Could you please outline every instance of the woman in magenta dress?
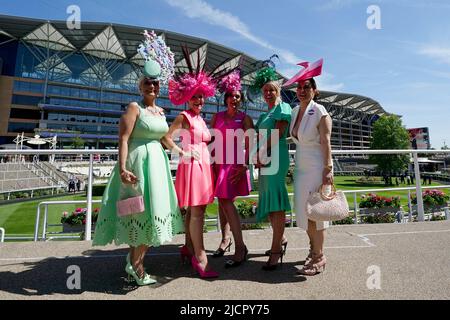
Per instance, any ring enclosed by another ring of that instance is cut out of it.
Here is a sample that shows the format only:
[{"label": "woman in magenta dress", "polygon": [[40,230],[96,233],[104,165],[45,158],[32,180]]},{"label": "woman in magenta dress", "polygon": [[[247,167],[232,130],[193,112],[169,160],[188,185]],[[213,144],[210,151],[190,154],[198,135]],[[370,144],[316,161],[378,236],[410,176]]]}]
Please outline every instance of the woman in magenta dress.
[{"label": "woman in magenta dress", "polygon": [[[226,111],[220,112],[214,115],[211,121],[211,127],[217,130],[217,134],[220,134],[221,139],[214,142],[218,145],[214,148],[216,153],[214,166],[216,177],[215,195],[219,200],[219,207],[224,217],[223,218],[229,225],[235,241],[235,255],[231,260],[227,260],[225,266],[226,268],[238,266],[246,260],[248,251],[243,240],[240,219],[234,203],[235,197],[249,195],[251,189],[250,184],[250,177],[248,167],[248,160],[249,137],[245,138],[248,130],[253,128],[253,122],[251,118],[243,112],[238,110],[243,98],[241,89],[239,72],[235,71],[223,79],[221,85],[221,91],[225,92],[224,103],[227,107]],[[244,154],[244,139],[246,152]],[[231,244],[231,237],[228,243]],[[215,256],[219,256],[223,255],[216,254]]]}]

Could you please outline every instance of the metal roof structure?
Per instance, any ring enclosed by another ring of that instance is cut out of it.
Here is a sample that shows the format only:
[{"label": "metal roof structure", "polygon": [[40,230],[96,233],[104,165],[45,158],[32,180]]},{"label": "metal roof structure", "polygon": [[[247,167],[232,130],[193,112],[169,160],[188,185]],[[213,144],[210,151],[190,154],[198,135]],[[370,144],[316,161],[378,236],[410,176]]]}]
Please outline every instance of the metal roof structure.
[{"label": "metal roof structure", "polygon": [[[175,55],[176,66],[183,68],[186,64],[182,55],[181,46],[186,45],[194,56],[200,53],[201,61],[210,70],[222,64],[222,68],[229,66],[236,66],[241,58],[242,78],[244,85],[258,69],[259,60],[243,53],[216,43],[204,39],[160,29],[148,27],[140,27],[117,24],[94,22],[82,22],[81,29],[69,29],[64,21],[55,21],[0,15],[0,45],[15,40],[20,40],[38,47],[47,48],[69,55],[74,52],[80,52],[93,59],[125,61],[141,66],[144,60],[137,51],[137,47],[141,42],[143,29],[153,29],[158,35],[162,36]],[[326,105],[333,118],[344,120],[361,119],[361,114],[365,117],[380,116],[387,113],[377,101],[360,95],[325,91],[321,91],[318,102]],[[67,73],[71,70],[63,63],[64,57],[58,56],[45,57],[44,52],[41,65],[57,67]],[[87,79],[95,74],[100,74],[104,77],[109,78],[108,70],[97,64],[98,60],[92,60],[91,67],[83,72],[82,76]],[[292,104],[296,102],[295,89],[290,89],[294,94],[285,94],[284,97]],[[126,82],[129,74],[119,81]],[[283,75],[279,74],[281,80],[286,79]]]}]

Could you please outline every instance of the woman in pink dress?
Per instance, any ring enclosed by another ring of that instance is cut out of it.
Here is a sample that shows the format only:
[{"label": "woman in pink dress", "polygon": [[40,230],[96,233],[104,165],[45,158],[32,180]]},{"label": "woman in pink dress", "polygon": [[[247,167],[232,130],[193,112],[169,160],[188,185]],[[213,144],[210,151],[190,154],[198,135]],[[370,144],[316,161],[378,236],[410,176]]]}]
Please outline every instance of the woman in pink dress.
[{"label": "woman in pink dress", "polygon": [[[251,118],[243,112],[239,110],[243,97],[241,89],[239,72],[235,71],[223,79],[221,83],[221,91],[225,92],[224,99],[224,103],[227,107],[226,111],[220,112],[214,115],[211,121],[211,127],[215,129],[222,139],[215,141],[217,145],[215,148],[216,153],[214,166],[216,178],[215,195],[219,200],[220,213],[224,222],[228,223],[235,241],[235,255],[231,260],[227,260],[225,266],[226,268],[239,266],[246,260],[248,251],[243,240],[240,219],[234,203],[236,197],[249,195],[251,189],[250,182],[250,177],[248,167],[248,155],[249,143],[248,130],[253,128],[253,122]],[[220,248],[216,252],[222,253],[224,250]],[[224,254],[214,254],[215,258]],[[228,246],[231,245],[231,238],[229,238]],[[244,143],[246,152],[244,154]],[[223,244],[226,239],[222,239]]]},{"label": "woman in pink dress", "polygon": [[[190,258],[192,265],[202,278],[218,277],[218,273],[214,271],[209,267],[203,239],[204,216],[207,205],[214,201],[214,182],[210,156],[207,144],[211,139],[210,133],[201,115],[201,111],[205,103],[205,99],[215,94],[215,81],[206,72],[190,70],[189,73],[176,75],[174,79],[169,82],[169,99],[175,105],[188,104],[189,109],[180,113],[173,122],[164,140],[167,147],[180,156],[176,177],[175,187],[178,199],[178,203],[181,208],[188,208],[185,215],[186,245],[182,247],[180,252],[182,259]],[[181,149],[173,142],[173,136],[180,136],[183,144]],[[189,54],[185,54],[186,58],[189,59]]]}]

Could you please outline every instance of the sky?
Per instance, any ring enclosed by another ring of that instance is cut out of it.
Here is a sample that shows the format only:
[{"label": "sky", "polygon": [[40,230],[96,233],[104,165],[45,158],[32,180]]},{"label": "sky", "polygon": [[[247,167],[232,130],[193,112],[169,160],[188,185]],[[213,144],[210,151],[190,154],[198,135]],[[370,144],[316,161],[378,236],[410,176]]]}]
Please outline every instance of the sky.
[{"label": "sky", "polygon": [[283,0],[273,1],[251,0],[127,0],[0,0],[0,14],[46,19],[66,20],[70,15],[66,10],[71,4],[80,7],[82,29],[83,21],[107,22],[167,30],[206,39],[245,53],[257,59],[266,59],[276,53],[280,59],[275,61],[279,72],[288,77],[293,75],[301,68],[295,65],[303,61],[314,61],[324,58],[323,74],[317,78],[319,89],[363,95],[378,101],[387,112],[400,115],[406,128],[428,127],[432,147],[437,149],[450,144],[450,0]]}]

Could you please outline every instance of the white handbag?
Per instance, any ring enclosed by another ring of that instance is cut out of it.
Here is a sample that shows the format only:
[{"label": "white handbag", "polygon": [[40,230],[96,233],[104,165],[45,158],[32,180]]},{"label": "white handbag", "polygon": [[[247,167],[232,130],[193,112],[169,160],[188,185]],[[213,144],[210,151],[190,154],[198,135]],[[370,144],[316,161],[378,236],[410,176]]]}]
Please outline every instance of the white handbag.
[{"label": "white handbag", "polygon": [[318,192],[311,192],[308,197],[306,204],[306,213],[309,220],[320,222],[321,221],[334,221],[341,220],[349,216],[349,207],[345,195],[342,191],[336,191],[334,184],[331,184],[332,190],[331,195],[324,195],[324,189],[325,185],[320,185]]}]

